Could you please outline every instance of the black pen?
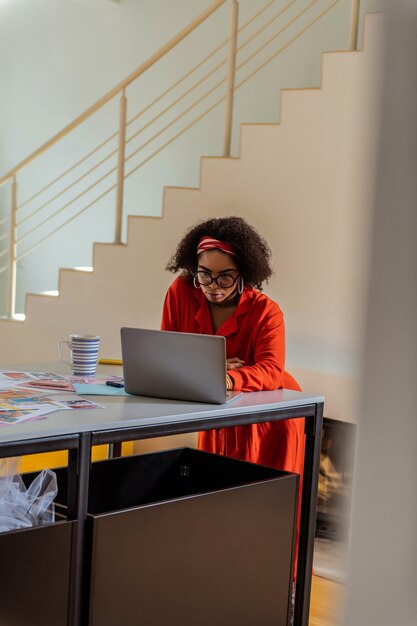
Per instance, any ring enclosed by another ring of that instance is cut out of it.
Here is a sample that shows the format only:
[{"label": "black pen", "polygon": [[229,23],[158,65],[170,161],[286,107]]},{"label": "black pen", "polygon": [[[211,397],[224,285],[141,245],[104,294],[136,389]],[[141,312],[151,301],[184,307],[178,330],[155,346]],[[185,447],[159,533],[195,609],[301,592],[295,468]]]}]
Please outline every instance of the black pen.
[{"label": "black pen", "polygon": [[111,380],[107,380],[109,381],[106,381],[106,385],[118,388],[123,388],[124,386],[124,382],[115,381]]}]

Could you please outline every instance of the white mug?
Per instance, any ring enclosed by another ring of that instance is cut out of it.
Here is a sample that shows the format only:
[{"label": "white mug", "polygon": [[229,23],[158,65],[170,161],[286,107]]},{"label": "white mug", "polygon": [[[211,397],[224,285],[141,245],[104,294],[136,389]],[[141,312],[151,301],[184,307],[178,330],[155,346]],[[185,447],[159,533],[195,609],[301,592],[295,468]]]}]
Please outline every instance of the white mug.
[{"label": "white mug", "polygon": [[[92,335],[71,334],[68,341],[58,341],[59,358],[61,362],[65,363],[71,367],[74,375],[91,376],[95,375],[98,357],[100,337]],[[70,354],[70,360],[64,360],[61,347],[65,344],[68,346]]]}]

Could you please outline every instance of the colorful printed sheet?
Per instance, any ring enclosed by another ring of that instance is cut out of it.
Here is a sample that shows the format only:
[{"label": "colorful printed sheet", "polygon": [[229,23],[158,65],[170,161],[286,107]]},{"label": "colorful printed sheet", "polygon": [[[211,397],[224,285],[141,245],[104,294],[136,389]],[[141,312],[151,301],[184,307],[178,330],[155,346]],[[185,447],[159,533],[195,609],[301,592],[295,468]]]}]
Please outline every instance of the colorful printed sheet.
[{"label": "colorful printed sheet", "polygon": [[73,395],[57,399],[54,394],[65,391],[74,392],[73,382],[85,384],[90,380],[95,383],[98,379],[88,379],[76,377],[67,377],[49,372],[17,372],[9,371],[0,371],[0,425],[15,424],[24,421],[40,419],[55,411],[62,410],[105,408],[103,406]]}]

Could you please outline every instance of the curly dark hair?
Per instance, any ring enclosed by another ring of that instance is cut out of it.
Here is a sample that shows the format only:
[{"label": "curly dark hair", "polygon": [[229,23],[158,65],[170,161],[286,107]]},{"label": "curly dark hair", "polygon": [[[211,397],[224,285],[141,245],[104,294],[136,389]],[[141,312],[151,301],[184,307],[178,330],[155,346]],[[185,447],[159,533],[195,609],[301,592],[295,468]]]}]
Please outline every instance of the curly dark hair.
[{"label": "curly dark hair", "polygon": [[268,280],[273,273],[270,265],[271,251],[264,238],[257,232],[255,228],[246,222],[243,218],[235,216],[214,218],[201,222],[189,229],[178,245],[165,269],[174,273],[182,271],[184,276],[190,276],[197,270],[197,249],[200,239],[204,236],[212,237],[231,244],[235,247],[237,252],[236,261],[246,285],[262,291],[262,283]]}]

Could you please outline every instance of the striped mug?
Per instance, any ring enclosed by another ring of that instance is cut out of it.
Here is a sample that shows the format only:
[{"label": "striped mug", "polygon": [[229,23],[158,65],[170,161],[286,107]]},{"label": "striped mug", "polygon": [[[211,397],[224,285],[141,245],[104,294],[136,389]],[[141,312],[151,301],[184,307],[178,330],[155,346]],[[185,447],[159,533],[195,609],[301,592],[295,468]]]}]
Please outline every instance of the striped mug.
[{"label": "striped mug", "polygon": [[[59,359],[61,362],[65,363],[71,367],[74,375],[81,376],[95,376],[98,357],[100,337],[92,335],[71,334],[68,341],[58,341]],[[65,343],[68,346],[70,354],[70,360],[63,359],[62,347]]]}]

